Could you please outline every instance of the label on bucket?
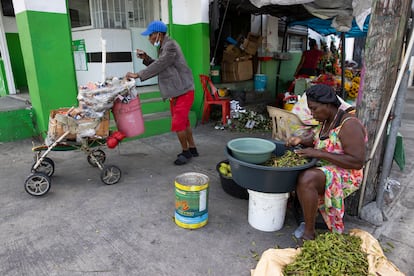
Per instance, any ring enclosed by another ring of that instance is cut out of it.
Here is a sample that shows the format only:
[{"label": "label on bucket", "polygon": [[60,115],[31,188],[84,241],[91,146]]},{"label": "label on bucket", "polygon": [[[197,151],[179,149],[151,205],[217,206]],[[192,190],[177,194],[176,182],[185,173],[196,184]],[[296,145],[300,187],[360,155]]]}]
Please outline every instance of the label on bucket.
[{"label": "label on bucket", "polygon": [[196,229],[201,227],[207,224],[208,218],[208,213],[205,213],[204,215],[197,217],[188,217],[182,216],[176,212],[175,213],[175,221],[178,226],[189,229]]},{"label": "label on bucket", "polygon": [[254,85],[255,91],[264,91],[266,90],[267,80],[267,76],[263,74],[256,74],[254,78]]},{"label": "label on bucket", "polygon": [[211,76],[219,76],[220,75],[220,71],[218,70],[211,70]]},{"label": "label on bucket", "polygon": [[176,212],[182,216],[191,217],[196,217],[204,215],[207,211],[207,190],[195,191],[185,191],[177,188],[175,189],[176,199]]}]

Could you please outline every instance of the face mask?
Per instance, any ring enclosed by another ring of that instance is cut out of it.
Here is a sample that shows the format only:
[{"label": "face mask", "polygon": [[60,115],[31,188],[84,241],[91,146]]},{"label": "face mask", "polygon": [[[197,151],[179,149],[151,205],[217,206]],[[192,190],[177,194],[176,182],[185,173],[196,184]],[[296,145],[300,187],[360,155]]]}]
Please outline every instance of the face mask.
[{"label": "face mask", "polygon": [[155,41],[153,45],[156,47],[159,47],[160,45],[160,41],[158,40],[159,36],[159,33],[157,33],[157,36]]}]

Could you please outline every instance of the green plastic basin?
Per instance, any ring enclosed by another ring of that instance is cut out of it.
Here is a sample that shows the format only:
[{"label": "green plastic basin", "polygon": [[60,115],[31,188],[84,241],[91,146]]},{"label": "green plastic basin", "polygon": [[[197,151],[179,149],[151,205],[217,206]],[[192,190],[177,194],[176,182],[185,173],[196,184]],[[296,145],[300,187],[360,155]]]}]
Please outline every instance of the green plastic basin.
[{"label": "green plastic basin", "polygon": [[[297,178],[300,172],[316,165],[317,159],[313,158],[306,164],[294,167],[271,167],[258,164],[254,164],[242,161],[237,158],[235,158],[234,153],[228,146],[225,151],[231,167],[233,180],[240,186],[249,190],[268,193],[287,193],[295,190]],[[275,141],[270,141],[275,144],[276,148],[274,152],[275,156],[282,156],[288,148],[285,145],[285,141]]]},{"label": "green plastic basin", "polygon": [[275,144],[269,140],[258,138],[252,138],[249,137],[245,138],[239,138],[231,140],[227,143],[227,147],[231,150],[233,157],[241,161],[256,164],[260,164],[265,162],[271,158],[271,154],[276,148]]}]

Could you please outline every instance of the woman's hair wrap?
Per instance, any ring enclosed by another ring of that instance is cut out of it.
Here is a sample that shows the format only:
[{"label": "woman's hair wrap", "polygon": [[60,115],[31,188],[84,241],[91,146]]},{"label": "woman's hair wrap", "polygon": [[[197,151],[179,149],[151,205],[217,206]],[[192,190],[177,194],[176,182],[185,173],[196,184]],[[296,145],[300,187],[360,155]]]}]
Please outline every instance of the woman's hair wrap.
[{"label": "woman's hair wrap", "polygon": [[320,103],[328,104],[332,104],[336,106],[338,108],[341,104],[336,94],[334,89],[331,86],[323,84],[318,84],[312,86],[305,91],[308,100]]}]

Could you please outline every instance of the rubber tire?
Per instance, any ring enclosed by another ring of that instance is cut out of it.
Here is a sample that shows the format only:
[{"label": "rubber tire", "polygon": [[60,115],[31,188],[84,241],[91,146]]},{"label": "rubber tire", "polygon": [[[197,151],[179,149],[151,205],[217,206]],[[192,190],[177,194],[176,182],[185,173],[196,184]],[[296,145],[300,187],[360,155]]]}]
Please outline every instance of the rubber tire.
[{"label": "rubber tire", "polygon": [[91,155],[92,155],[99,160],[98,161],[102,164],[104,163],[106,159],[106,155],[104,151],[99,149],[93,151],[87,156],[87,160],[90,165],[94,167],[98,167],[98,166],[92,159]]},{"label": "rubber tire", "polygon": [[53,176],[55,169],[55,165],[53,160],[45,156],[40,164],[40,165],[36,170],[33,168],[36,163],[33,164],[31,170],[32,173],[39,172],[39,173],[43,173],[49,176],[49,177]]},{"label": "rubber tire", "polygon": [[25,181],[24,185],[25,191],[29,194],[33,196],[42,196],[46,194],[50,189],[51,185],[51,181],[50,177],[46,174],[41,172],[35,172],[28,176]]},{"label": "rubber tire", "polygon": [[122,174],[121,170],[116,166],[114,165],[110,165],[106,166],[102,169],[100,177],[101,177],[101,181],[107,185],[112,185],[118,183],[121,178]]}]

